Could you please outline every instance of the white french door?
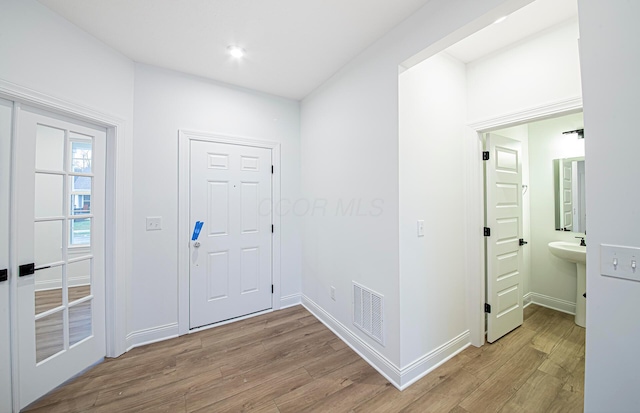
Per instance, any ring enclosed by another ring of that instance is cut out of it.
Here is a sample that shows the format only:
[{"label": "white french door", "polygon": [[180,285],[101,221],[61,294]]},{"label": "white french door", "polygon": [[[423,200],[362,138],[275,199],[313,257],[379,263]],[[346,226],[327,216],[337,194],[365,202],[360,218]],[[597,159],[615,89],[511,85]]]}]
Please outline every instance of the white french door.
[{"label": "white french door", "polygon": [[10,342],[11,337],[10,330],[10,316],[9,283],[8,279],[9,271],[9,222],[10,178],[12,121],[13,103],[6,100],[0,99],[0,413],[7,413],[12,411],[11,361]]},{"label": "white french door", "polygon": [[487,293],[486,299],[491,308],[487,316],[487,340],[492,343],[523,323],[523,311],[522,274],[523,256],[520,244],[523,232],[522,211],[522,153],[521,142],[489,132],[486,137],[485,147],[489,154],[489,159],[485,164],[486,206],[486,226],[490,228],[490,236],[486,237]]},{"label": "white french door", "polygon": [[105,221],[105,157],[106,131],[102,128],[54,115],[34,108],[22,107],[18,116],[18,134],[15,140],[16,149],[15,186],[19,206],[14,217],[17,227],[17,261],[18,267],[17,288],[17,317],[19,381],[19,402],[21,409],[78,373],[105,357],[104,231]]},{"label": "white french door", "polygon": [[272,308],[272,217],[271,212],[272,190],[272,158],[271,149],[249,146],[194,140],[190,141],[190,216],[193,227],[198,220],[204,223],[198,239],[190,241],[190,328],[195,328]]}]

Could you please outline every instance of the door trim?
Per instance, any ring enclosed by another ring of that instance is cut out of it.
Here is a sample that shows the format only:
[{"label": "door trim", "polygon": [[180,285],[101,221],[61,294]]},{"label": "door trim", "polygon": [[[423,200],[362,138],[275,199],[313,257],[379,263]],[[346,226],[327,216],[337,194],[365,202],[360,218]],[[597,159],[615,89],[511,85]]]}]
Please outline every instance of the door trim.
[{"label": "door trim", "polygon": [[190,169],[190,144],[192,140],[248,146],[271,149],[274,169],[272,180],[272,215],[275,228],[272,240],[272,280],[274,287],[274,291],[272,295],[272,310],[280,309],[281,273],[281,217],[274,205],[279,205],[281,199],[280,166],[280,143],[236,136],[179,129],[178,134],[178,168],[179,172],[178,185],[178,272],[178,335],[190,334],[189,323],[189,249],[191,229],[190,214],[190,187],[189,183]]},{"label": "door trim", "polygon": [[515,125],[539,120],[564,114],[568,114],[582,110],[582,96],[554,102],[544,105],[502,115],[468,124],[468,137],[465,144],[466,190],[466,231],[465,253],[467,260],[467,283],[468,287],[467,302],[467,312],[469,321],[470,340],[472,345],[479,347],[485,343],[485,317],[484,313],[485,293],[485,273],[484,238],[482,231],[484,224],[484,201],[483,162],[480,155],[483,147],[483,133]]},{"label": "door trim", "polygon": [[[106,166],[105,221],[105,317],[106,357],[116,357],[124,353],[126,349],[126,281],[130,273],[132,259],[131,252],[131,232],[132,210],[131,203],[132,183],[130,179],[132,172],[132,141],[125,137],[129,125],[125,119],[105,113],[52,96],[0,79],[0,97],[14,102],[12,141],[12,160],[15,154],[15,139],[17,139],[17,121],[21,103],[53,113],[98,125],[107,129]],[[17,343],[12,337],[12,374],[13,404],[15,409],[19,408],[17,363],[18,351]],[[14,246],[10,252],[10,275],[9,280],[11,297],[15,297],[17,286],[14,281],[17,276],[17,264]],[[15,212],[17,205],[12,178],[10,223],[11,233],[16,234]],[[11,320],[11,331],[17,331],[17,307],[14,299],[10,304]],[[12,177],[16,175],[12,164]],[[12,238],[11,246],[15,245]]]}]

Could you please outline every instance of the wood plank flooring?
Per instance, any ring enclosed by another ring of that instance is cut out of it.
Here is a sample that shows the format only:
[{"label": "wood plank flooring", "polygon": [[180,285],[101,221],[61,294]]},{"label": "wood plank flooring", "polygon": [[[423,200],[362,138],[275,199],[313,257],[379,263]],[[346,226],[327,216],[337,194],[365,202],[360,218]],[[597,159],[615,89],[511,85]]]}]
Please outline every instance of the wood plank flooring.
[{"label": "wood plank flooring", "polygon": [[396,389],[301,306],[295,307],[132,350],[116,359],[109,359],[52,392],[28,408],[32,412],[255,412],[265,413],[314,412],[449,412],[453,413],[496,412],[583,412],[584,352],[584,330],[574,324],[572,316],[530,304],[525,310],[525,322],[522,326],[496,342],[479,348],[468,348],[402,392]]}]

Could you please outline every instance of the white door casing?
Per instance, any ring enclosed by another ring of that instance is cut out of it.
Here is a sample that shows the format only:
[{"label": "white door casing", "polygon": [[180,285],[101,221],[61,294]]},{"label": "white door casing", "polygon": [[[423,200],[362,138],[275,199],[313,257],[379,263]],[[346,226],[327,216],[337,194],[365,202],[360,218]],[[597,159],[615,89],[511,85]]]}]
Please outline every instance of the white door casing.
[{"label": "white door casing", "polygon": [[22,408],[101,359],[105,356],[105,163],[106,130],[101,128],[57,116],[39,110],[22,107],[19,117],[19,133],[16,140],[16,196],[21,201],[14,218],[17,223],[17,265],[34,263],[36,268],[45,267],[31,275],[17,278],[17,294],[19,389],[19,403]]},{"label": "white door casing", "polygon": [[196,328],[258,312],[272,308],[272,153],[269,148],[194,140],[190,140],[190,209],[189,213],[192,228],[198,220],[204,222],[198,241],[190,241],[189,328]]},{"label": "white door casing", "polygon": [[489,160],[485,162],[486,208],[486,226],[490,228],[491,233],[486,239],[487,302],[491,307],[491,312],[487,314],[487,340],[492,343],[523,323],[523,307],[522,274],[520,270],[523,262],[521,248],[519,241],[522,237],[522,175],[521,142],[491,133],[486,134],[485,148],[489,153]]},{"label": "white door casing", "polygon": [[[13,103],[6,100],[0,99],[0,270],[7,270],[7,278],[9,274],[9,226],[11,143],[13,108]],[[7,413],[12,411],[12,389],[11,378],[10,325],[9,280],[0,282],[0,413]]]}]

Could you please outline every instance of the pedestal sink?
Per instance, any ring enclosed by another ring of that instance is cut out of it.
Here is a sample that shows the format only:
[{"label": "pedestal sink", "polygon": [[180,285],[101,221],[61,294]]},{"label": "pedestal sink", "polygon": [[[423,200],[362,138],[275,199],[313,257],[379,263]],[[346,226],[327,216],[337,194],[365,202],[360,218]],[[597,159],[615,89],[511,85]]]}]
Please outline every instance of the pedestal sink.
[{"label": "pedestal sink", "polygon": [[577,281],[576,306],[575,323],[582,327],[586,327],[586,300],[583,295],[586,291],[586,246],[581,246],[575,243],[560,241],[555,241],[548,244],[549,251],[557,257],[576,264],[577,270]]}]

